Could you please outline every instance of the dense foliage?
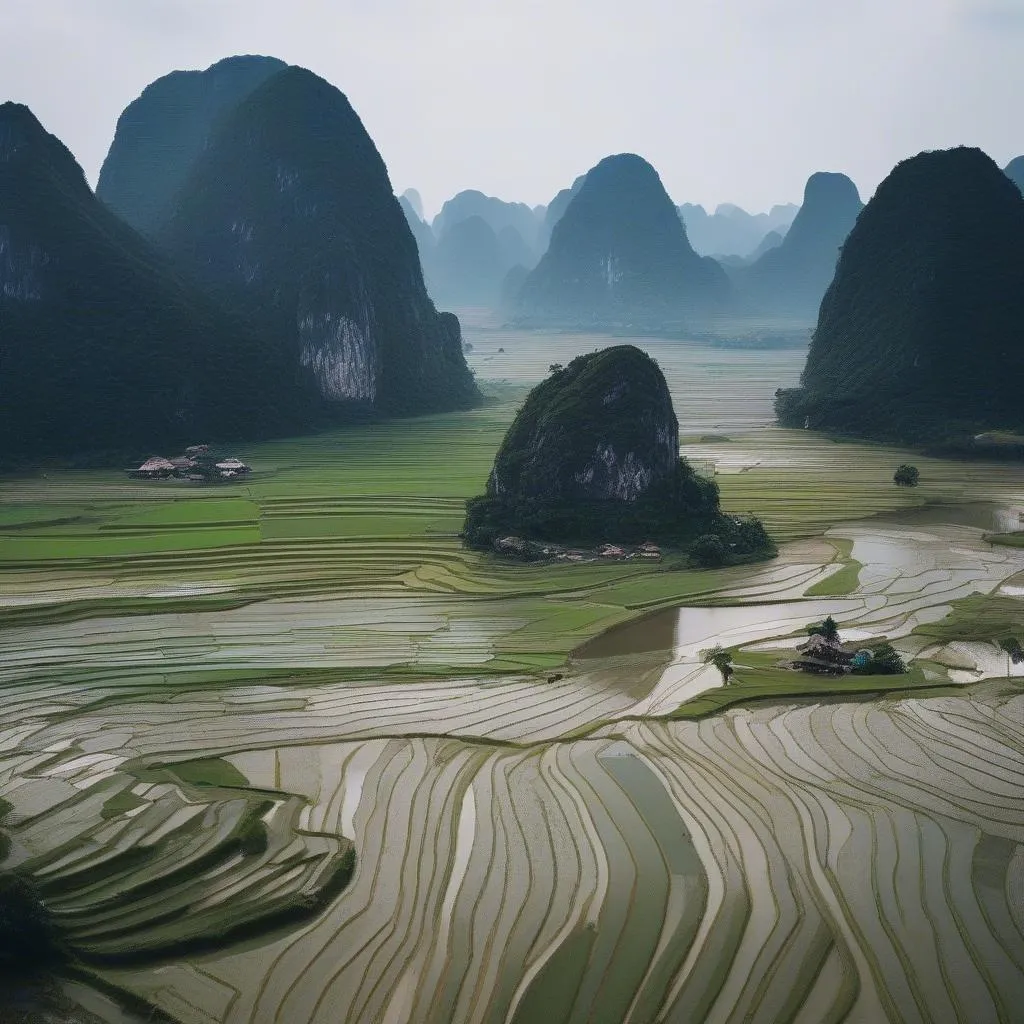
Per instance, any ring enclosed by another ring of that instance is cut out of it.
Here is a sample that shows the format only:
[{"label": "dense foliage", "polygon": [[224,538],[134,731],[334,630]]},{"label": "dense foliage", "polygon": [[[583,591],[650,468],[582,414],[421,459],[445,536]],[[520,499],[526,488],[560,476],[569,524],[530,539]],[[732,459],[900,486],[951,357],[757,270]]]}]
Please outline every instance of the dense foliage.
[{"label": "dense foliage", "polygon": [[1024,422],[1020,395],[1024,374],[1024,200],[1011,182],[981,150],[963,148],[923,153],[896,166],[859,217],[840,257],[834,280],[824,299],[799,389],[778,393],[776,410],[783,425],[852,433],[888,440],[928,442],[970,437],[982,428],[1019,428]]},{"label": "dense foliage", "polygon": [[[344,94],[304,68],[287,68],[272,76],[215,125],[203,155],[177,197],[173,216],[158,236],[162,244],[226,303],[259,319],[296,364],[304,362],[308,396],[323,396],[331,407],[364,400],[387,412],[404,413],[468,406],[478,395],[464,358],[457,319],[437,312],[426,293],[415,240],[390,184],[383,160]],[[347,386],[357,377],[369,383],[356,395]]]},{"label": "dense foliage", "polygon": [[862,664],[856,664],[852,670],[854,674],[867,675],[891,675],[902,674],[907,671],[906,665],[896,650],[889,643],[884,643],[871,651],[871,658]]},{"label": "dense foliage", "polygon": [[917,467],[909,464],[901,464],[894,473],[893,480],[896,485],[907,487],[914,487],[919,483],[920,473]]},{"label": "dense foliage", "polygon": [[144,234],[154,234],[170,216],[176,192],[181,188],[202,152],[214,123],[269,77],[288,65],[272,57],[238,56],[224,59],[203,71],[175,71],[151,83],[121,114],[110,149],[101,169],[96,191],[97,196],[126,222]]},{"label": "dense foliage", "polygon": [[614,323],[666,325],[684,321],[688,311],[719,307],[730,294],[724,271],[714,260],[702,258],[690,246],[684,227],[654,168],[639,156],[624,154],[606,158],[590,170],[553,229],[549,248],[520,290],[520,310],[527,318],[603,324]]},{"label": "dense foliage", "polygon": [[100,448],[126,448],[195,442],[196,438],[265,434],[295,422],[297,398],[289,392],[289,367],[278,347],[241,318],[230,316],[173,272],[166,260],[95,198],[70,152],[43,128],[26,107],[7,102],[0,111],[0,458]]}]

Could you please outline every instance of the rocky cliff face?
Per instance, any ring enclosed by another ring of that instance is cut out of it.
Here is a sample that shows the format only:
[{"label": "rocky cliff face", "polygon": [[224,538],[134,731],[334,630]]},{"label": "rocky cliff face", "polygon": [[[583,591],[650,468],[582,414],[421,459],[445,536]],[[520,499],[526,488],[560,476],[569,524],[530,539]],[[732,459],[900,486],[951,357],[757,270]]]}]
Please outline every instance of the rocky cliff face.
[{"label": "rocky cliff face", "polygon": [[520,296],[520,308],[526,319],[584,324],[624,324],[664,326],[684,321],[690,313],[720,308],[728,296],[729,286],[723,270],[714,260],[700,258],[690,246],[682,223],[654,168],[638,156],[626,154],[607,158],[591,170],[555,226],[547,252],[525,282]]},{"label": "rocky cliff face", "polygon": [[580,357],[533,390],[516,418],[499,451],[487,487],[487,494],[510,502],[536,497],[547,500],[634,501],[657,483],[671,477],[679,461],[678,424],[664,377],[652,359],[634,346],[618,346]]},{"label": "rocky cliff face", "polygon": [[465,406],[477,397],[454,318],[440,316],[426,294],[416,245],[377,150],[342,92],[306,70],[288,67],[272,76],[215,125],[201,159],[177,196],[172,216],[157,237],[168,252],[226,303],[264,322],[303,374],[310,388],[328,407],[360,402],[395,414]]},{"label": "rocky cliff face", "polygon": [[242,433],[257,434],[292,425],[297,395],[289,390],[287,367],[261,334],[215,307],[202,293],[178,279],[165,259],[94,197],[72,155],[56,138],[48,134],[26,107],[8,103],[0,106],[0,457],[84,450],[100,447],[148,447],[159,442]]},{"label": "rocky cliff face", "polygon": [[121,114],[110,150],[101,169],[96,195],[124,220],[145,235],[158,231],[172,211],[173,201],[209,141],[214,124],[268,78],[288,65],[274,58],[258,56],[236,56],[221,61],[202,71],[175,71],[150,84]]},{"label": "rocky cliff face", "polygon": [[781,243],[763,254],[751,266],[734,271],[733,279],[741,301],[756,311],[800,314],[813,317],[834,274],[841,247],[852,229],[863,206],[854,183],[844,174],[820,172],[811,176],[806,185],[803,203]]},{"label": "rocky cliff face", "polygon": [[1024,376],[1024,200],[1012,183],[980,149],[960,149],[923,153],[899,164],[879,187],[845,243],[833,281],[822,303],[800,390],[781,394],[778,413],[784,422],[887,439],[918,440],[952,437],[985,427],[1019,427],[1024,421],[1020,397]]}]

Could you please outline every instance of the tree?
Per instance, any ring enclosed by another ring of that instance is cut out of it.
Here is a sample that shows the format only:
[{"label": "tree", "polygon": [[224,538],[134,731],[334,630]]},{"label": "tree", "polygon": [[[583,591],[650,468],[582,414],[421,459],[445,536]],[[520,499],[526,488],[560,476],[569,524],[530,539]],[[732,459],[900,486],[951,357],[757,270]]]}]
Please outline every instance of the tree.
[{"label": "tree", "polygon": [[734,672],[731,653],[719,645],[700,653],[703,663],[713,665],[721,673],[723,685],[729,685],[730,678]]},{"label": "tree", "polygon": [[855,674],[874,675],[904,674],[907,670],[906,665],[896,650],[889,643],[884,643],[873,650],[871,660],[865,665],[854,669]]},{"label": "tree", "polygon": [[918,485],[920,476],[919,471],[915,466],[907,464],[901,464],[894,473],[893,480],[897,486],[913,487]]},{"label": "tree", "polygon": [[705,534],[696,538],[690,549],[690,558],[695,565],[703,567],[716,567],[724,564],[727,556],[727,550],[721,538],[714,534]]},{"label": "tree", "polygon": [[820,626],[818,625],[810,627],[808,631],[808,635],[821,635],[831,643],[838,643],[840,638],[838,626],[833,617],[829,614]]},{"label": "tree", "polygon": [[1002,650],[1007,654],[1007,676],[1012,675],[1010,666],[1011,660],[1014,665],[1024,662],[1024,648],[1019,639],[1011,637],[1000,640],[999,645]]},{"label": "tree", "polygon": [[549,373],[554,374],[561,372],[564,368],[563,364],[557,363],[553,363],[548,366]]}]

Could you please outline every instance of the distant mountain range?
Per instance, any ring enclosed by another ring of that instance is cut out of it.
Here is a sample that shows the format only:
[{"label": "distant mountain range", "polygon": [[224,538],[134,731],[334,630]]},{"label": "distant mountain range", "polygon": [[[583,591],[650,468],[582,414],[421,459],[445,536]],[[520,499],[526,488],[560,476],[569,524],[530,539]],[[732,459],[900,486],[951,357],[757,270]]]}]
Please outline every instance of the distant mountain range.
[{"label": "distant mountain range", "polygon": [[833,280],[823,300],[800,389],[779,394],[778,415],[788,425],[847,432],[885,440],[940,441],[967,439],[976,431],[990,428],[1024,429],[1024,408],[1020,399],[1024,379],[1024,199],[989,157],[975,148],[922,153],[899,164],[882,183],[860,215],[842,250]]},{"label": "distant mountain range", "polygon": [[800,207],[791,204],[776,205],[767,213],[752,214],[733,204],[720,204],[713,214],[708,214],[704,207],[687,203],[679,207],[679,212],[686,226],[688,239],[695,250],[702,255],[748,257],[756,252],[766,236],[774,231],[784,236]]}]

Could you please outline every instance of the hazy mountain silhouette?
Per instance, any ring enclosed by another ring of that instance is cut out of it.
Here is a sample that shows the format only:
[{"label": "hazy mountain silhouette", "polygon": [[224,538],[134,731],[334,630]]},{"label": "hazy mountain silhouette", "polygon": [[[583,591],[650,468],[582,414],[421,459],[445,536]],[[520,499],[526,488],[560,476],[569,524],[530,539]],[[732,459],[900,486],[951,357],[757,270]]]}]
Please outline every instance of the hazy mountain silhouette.
[{"label": "hazy mountain silhouette", "polygon": [[419,220],[424,220],[424,209],[421,196],[417,189],[413,188],[409,188],[403,192],[401,198],[407,201],[409,205]]},{"label": "hazy mountain silhouette", "polygon": [[766,252],[754,263],[733,273],[733,280],[742,299],[750,308],[760,311],[799,314],[813,317],[817,312],[821,299],[833,276],[840,249],[853,226],[863,205],[853,182],[844,174],[820,172],[812,175],[806,185],[803,204],[780,245]]},{"label": "hazy mountain silhouette", "polygon": [[774,249],[781,245],[784,239],[784,235],[777,231],[773,230],[766,234],[750,257],[750,262],[754,262],[771,249]]},{"label": "hazy mountain silhouette", "polygon": [[545,210],[539,238],[539,247],[542,253],[547,250],[554,227],[562,217],[567,209],[572,199],[579,191],[586,177],[585,173],[577,177],[569,188],[560,190],[548,205]]},{"label": "hazy mountain silhouette", "polygon": [[280,352],[259,333],[230,317],[174,273],[166,259],[94,196],[74,158],[58,139],[47,133],[27,107],[6,102],[0,110],[0,456],[79,451],[98,448],[134,449],[241,434],[261,434],[295,422],[299,392]]},{"label": "hazy mountain silhouette", "polygon": [[485,220],[478,216],[472,216],[449,225],[438,240],[431,266],[430,288],[437,301],[452,305],[475,305],[494,306],[498,304],[502,282],[512,263],[506,255],[499,237]]},{"label": "hazy mountain silhouette", "polygon": [[1010,161],[1004,169],[1004,173],[1015,183],[1020,191],[1024,194],[1024,155],[1017,157]]},{"label": "hazy mountain silhouette", "polygon": [[606,158],[591,170],[555,227],[548,250],[521,289],[521,311],[528,319],[586,324],[645,324],[652,327],[677,324],[693,311],[720,307],[730,292],[725,273],[715,261],[699,258],[687,241],[685,229],[654,168],[637,155],[623,154]]},{"label": "hazy mountain silhouette", "polygon": [[770,213],[751,214],[736,205],[727,203],[719,205],[714,213],[709,215],[702,205],[684,204],[678,208],[685,224],[691,245],[699,254],[716,256],[725,255],[749,256],[754,253],[767,234],[774,231],[784,236],[800,208],[790,204],[774,206]]},{"label": "hazy mountain silhouette", "polygon": [[416,241],[424,273],[425,275],[436,245],[436,239],[430,226],[417,214],[416,209],[409,198],[408,191],[399,198],[399,203],[411,231]]},{"label": "hazy mountain silhouette", "polygon": [[304,68],[287,68],[272,76],[217,124],[204,153],[179,195],[174,215],[159,237],[169,251],[229,303],[261,319],[301,369],[309,390],[333,406],[362,403],[394,413],[464,406],[477,395],[462,352],[458,320],[449,314],[438,314],[425,291],[416,245],[379,153],[343,93]]},{"label": "hazy mountain silhouette", "polygon": [[431,224],[436,237],[441,240],[447,230],[457,223],[475,216],[485,221],[498,236],[506,226],[514,227],[528,247],[534,261],[541,255],[536,251],[539,223],[534,211],[524,203],[504,201],[475,190],[466,190],[446,201]]},{"label": "hazy mountain silhouette", "polygon": [[882,183],[858,219],[842,251],[834,279],[823,300],[800,390],[782,393],[777,407],[784,422],[887,439],[917,440],[964,435],[980,427],[1024,426],[1024,334],[1024,198],[993,161],[977,148],[922,153],[899,164]]},{"label": "hazy mountain silhouette", "polygon": [[203,71],[175,71],[150,84],[120,115],[112,144],[98,176],[97,195],[124,220],[143,233],[153,234],[168,217],[174,197],[207,144],[214,122],[287,64],[275,58],[259,56],[237,56],[222,60]]}]

